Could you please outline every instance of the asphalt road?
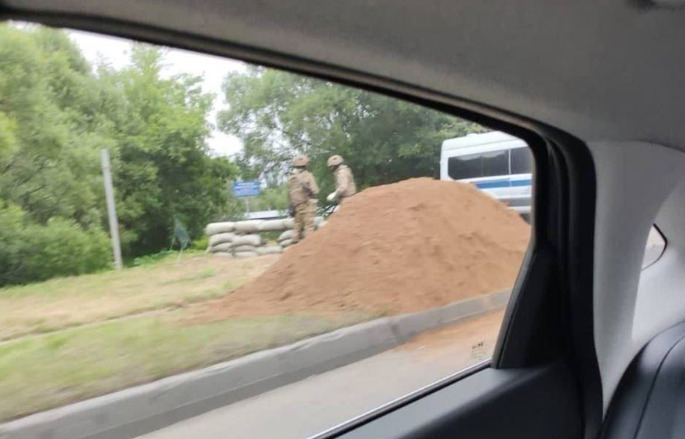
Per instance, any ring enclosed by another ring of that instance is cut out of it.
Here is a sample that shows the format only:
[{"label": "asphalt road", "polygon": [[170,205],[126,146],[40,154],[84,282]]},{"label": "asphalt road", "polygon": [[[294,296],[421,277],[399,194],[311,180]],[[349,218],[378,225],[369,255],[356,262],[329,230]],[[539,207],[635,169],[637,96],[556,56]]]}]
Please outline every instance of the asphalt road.
[{"label": "asphalt road", "polygon": [[424,334],[402,346],[375,356],[227,406],[140,437],[142,439],[175,439],[200,438],[204,439],[247,438],[251,439],[268,438],[296,439],[307,438],[432,383],[489,357],[495,343],[503,312],[497,312],[488,315],[467,320],[442,329]]}]

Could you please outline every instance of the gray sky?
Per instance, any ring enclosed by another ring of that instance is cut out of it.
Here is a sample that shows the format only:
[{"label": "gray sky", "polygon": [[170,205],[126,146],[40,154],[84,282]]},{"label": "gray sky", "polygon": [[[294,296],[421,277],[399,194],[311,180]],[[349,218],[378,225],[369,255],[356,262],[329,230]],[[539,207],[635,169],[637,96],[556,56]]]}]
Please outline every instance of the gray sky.
[{"label": "gray sky", "polygon": [[[190,73],[204,78],[203,89],[215,95],[214,107],[209,117],[209,121],[212,125],[216,125],[216,113],[224,104],[221,94],[221,84],[227,72],[245,70],[245,64],[238,61],[181,50],[167,48],[164,60],[164,74],[168,76],[179,73]],[[130,40],[123,39],[79,31],[68,30],[68,35],[81,49],[84,55],[90,62],[95,63],[99,57],[116,69],[125,66],[128,62],[131,45]],[[236,137],[226,135],[215,129],[207,142],[216,155],[231,155],[241,150],[242,144],[241,140]]]}]

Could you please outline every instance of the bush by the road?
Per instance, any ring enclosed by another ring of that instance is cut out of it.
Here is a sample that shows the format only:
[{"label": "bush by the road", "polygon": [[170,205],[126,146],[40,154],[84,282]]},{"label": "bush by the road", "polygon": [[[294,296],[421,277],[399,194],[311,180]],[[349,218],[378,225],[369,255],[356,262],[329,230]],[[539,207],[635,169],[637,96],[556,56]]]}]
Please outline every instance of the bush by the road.
[{"label": "bush by the road", "polygon": [[53,277],[76,275],[90,273],[109,267],[111,263],[110,245],[106,233],[96,229],[85,229],[74,222],[63,218],[52,218],[44,225],[31,222],[23,210],[15,205],[0,206],[0,285],[21,284],[44,280]]}]

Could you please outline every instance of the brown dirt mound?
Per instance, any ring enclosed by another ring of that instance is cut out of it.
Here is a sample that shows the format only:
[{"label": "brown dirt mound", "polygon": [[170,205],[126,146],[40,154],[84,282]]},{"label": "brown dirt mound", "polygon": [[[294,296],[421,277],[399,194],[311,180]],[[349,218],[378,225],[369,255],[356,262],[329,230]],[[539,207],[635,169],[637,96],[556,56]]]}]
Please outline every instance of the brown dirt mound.
[{"label": "brown dirt mound", "polygon": [[420,178],[368,189],[345,202],[324,227],[287,252],[260,277],[213,304],[208,314],[224,316],[266,314],[299,311],[330,311],[353,310],[396,314],[440,306],[477,295],[501,290],[512,286],[529,239],[530,227],[514,212],[470,185]]}]

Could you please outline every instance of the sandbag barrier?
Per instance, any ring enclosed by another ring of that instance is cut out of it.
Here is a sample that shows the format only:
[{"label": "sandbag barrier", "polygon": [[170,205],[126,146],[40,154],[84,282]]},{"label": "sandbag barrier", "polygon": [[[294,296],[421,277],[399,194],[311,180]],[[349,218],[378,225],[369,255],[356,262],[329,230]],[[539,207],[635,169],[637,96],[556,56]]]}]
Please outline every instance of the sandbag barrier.
[{"label": "sandbag barrier", "polygon": [[[281,253],[283,249],[292,244],[294,222],[292,218],[263,220],[250,220],[234,222],[223,222],[211,223],[206,226],[205,232],[209,237],[208,252],[221,256],[242,258]],[[268,241],[261,235],[266,232],[281,232],[276,241],[277,245],[269,245]],[[315,225],[317,229],[325,225],[326,221],[321,217],[315,217]]]}]

